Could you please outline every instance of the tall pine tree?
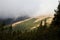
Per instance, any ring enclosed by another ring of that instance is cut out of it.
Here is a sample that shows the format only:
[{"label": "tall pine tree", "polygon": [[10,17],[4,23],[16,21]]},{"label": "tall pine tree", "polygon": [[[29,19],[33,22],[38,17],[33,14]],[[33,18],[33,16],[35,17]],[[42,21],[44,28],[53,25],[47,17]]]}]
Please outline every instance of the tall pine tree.
[{"label": "tall pine tree", "polygon": [[60,26],[60,1],[57,9],[56,11],[55,9],[56,14],[55,12],[54,17],[52,23],[53,26]]}]

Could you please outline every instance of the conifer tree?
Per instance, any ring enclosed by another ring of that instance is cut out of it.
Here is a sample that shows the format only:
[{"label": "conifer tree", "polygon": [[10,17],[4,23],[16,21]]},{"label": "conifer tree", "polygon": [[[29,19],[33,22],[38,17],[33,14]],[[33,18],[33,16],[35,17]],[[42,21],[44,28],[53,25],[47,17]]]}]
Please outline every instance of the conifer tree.
[{"label": "conifer tree", "polygon": [[60,1],[57,9],[56,11],[55,9],[56,14],[55,12],[54,17],[52,22],[53,26],[60,26]]}]

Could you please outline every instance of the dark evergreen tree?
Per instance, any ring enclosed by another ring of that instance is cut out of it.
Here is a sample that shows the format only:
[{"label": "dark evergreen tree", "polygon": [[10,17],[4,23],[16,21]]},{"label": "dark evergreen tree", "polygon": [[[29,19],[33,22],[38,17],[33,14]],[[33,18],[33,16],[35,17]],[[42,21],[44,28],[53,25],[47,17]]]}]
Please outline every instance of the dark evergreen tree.
[{"label": "dark evergreen tree", "polygon": [[12,31],[12,25],[10,25],[9,30],[11,33]]},{"label": "dark evergreen tree", "polygon": [[56,12],[54,15],[53,21],[52,21],[51,25],[52,29],[51,27],[52,34],[56,34],[56,38],[57,36],[59,40],[60,38],[60,1],[59,4],[57,8],[58,9],[54,11]]},{"label": "dark evergreen tree", "polygon": [[53,26],[60,26],[60,1],[57,9],[56,11],[55,9],[56,14],[55,12],[54,17],[52,23]]}]

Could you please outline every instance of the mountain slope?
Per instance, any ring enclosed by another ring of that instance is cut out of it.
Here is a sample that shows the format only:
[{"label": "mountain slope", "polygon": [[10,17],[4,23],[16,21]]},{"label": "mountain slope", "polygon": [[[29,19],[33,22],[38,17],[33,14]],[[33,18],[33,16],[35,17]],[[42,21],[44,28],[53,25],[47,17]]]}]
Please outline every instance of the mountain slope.
[{"label": "mountain slope", "polygon": [[[43,17],[45,16],[38,18],[30,18],[23,21],[15,22],[17,23],[12,24],[13,28],[15,31],[18,30],[24,31],[27,30],[32,30],[38,27],[39,27],[40,23],[41,20],[45,21],[43,20],[47,19],[47,24],[50,24],[53,17]],[[44,23],[44,22],[43,21],[43,23]]]}]

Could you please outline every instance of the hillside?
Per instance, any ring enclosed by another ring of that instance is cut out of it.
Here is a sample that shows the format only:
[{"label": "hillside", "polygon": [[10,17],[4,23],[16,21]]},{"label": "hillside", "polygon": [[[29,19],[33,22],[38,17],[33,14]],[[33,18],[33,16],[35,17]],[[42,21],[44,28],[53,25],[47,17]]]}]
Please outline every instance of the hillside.
[{"label": "hillside", "polygon": [[41,17],[30,18],[23,21],[19,21],[15,23],[12,24],[13,30],[16,30],[14,31],[19,30],[23,31],[28,30],[28,31],[30,30],[37,29],[35,28],[39,27],[40,23],[40,21],[43,21],[42,25],[44,25],[44,20],[46,19],[47,24],[49,27],[49,23],[50,24],[53,17],[43,16],[39,16]]},{"label": "hillside", "polygon": [[15,23],[19,21],[22,21],[29,18],[29,16],[20,16],[22,17],[12,18],[0,18],[0,24],[4,22],[5,25],[9,25]]}]

